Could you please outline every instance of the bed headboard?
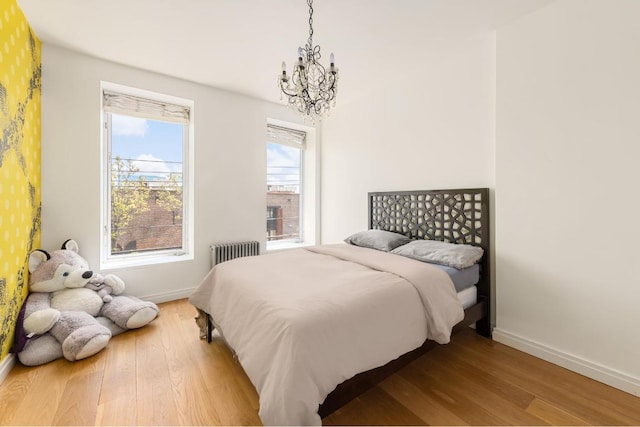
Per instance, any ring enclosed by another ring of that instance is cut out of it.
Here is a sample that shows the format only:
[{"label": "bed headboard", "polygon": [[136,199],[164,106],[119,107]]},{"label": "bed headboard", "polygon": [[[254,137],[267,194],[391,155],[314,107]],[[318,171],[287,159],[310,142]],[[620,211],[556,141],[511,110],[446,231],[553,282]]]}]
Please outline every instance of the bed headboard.
[{"label": "bed headboard", "polygon": [[487,302],[491,302],[490,269],[490,233],[489,188],[484,188],[468,189],[434,190],[387,192],[373,192],[368,194],[369,210],[369,229],[378,229],[400,233],[414,239],[437,240],[460,244],[470,244],[484,248],[484,255],[481,261],[481,279],[477,286],[480,296],[486,298]]},{"label": "bed headboard", "polygon": [[489,205],[488,201],[489,193],[487,188],[470,189],[436,190],[391,192],[377,192],[369,193],[369,228],[386,230],[403,234],[411,238],[418,239],[439,240],[454,243],[465,243],[483,247],[489,243]]}]

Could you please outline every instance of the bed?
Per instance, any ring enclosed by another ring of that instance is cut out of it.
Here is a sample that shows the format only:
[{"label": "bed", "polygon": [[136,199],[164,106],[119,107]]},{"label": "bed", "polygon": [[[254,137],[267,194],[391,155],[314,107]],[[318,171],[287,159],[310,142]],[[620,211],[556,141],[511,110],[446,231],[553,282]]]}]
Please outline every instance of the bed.
[{"label": "bed", "polygon": [[[228,261],[213,268],[190,298],[191,303],[206,315],[209,340],[213,327],[235,354],[260,396],[260,417],[264,424],[291,425],[320,424],[322,418],[437,344],[447,344],[452,333],[475,323],[476,332],[490,337],[490,265],[488,188],[475,189],[369,193],[369,232],[362,232],[366,237],[378,231],[409,239],[389,251],[353,244],[323,245]],[[448,271],[429,262],[422,262],[391,252],[430,242],[450,242],[456,249],[481,249],[474,286],[462,290],[468,297],[462,302]]]}]

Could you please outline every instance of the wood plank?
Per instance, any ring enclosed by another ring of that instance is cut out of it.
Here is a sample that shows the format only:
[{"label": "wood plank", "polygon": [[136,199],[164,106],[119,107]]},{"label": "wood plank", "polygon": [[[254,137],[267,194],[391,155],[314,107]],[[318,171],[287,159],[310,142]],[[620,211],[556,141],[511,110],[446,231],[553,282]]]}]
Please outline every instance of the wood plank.
[{"label": "wood plank", "polygon": [[125,395],[116,399],[112,398],[104,402],[98,404],[95,422],[95,426],[119,426],[136,425],[137,422],[138,404],[133,405],[132,402],[131,395]]},{"label": "wood plank", "polygon": [[459,387],[450,383],[447,379],[443,379],[420,367],[415,364],[411,364],[404,369],[399,373],[401,377],[408,381],[418,388],[424,393],[465,421],[468,425],[506,425],[510,424],[509,420],[490,407],[478,402],[471,393],[467,393]]},{"label": "wood plank", "polygon": [[0,425],[11,425],[10,421],[14,416],[14,412],[19,408],[27,393],[31,387],[35,376],[37,375],[37,371],[31,368],[18,364],[12,370],[0,387]]},{"label": "wood plank", "polygon": [[181,425],[221,425],[221,421],[208,395],[207,388],[197,362],[191,349],[186,344],[187,339],[183,333],[179,316],[174,313],[166,313],[162,315],[164,319],[160,334],[169,370],[169,377]]},{"label": "wood plank", "polygon": [[210,396],[216,397],[209,399],[209,404],[214,406],[219,417],[220,425],[262,425],[261,421],[258,415],[258,409],[253,407],[252,402],[248,400],[243,390],[234,382],[227,382],[219,385],[212,389],[208,389]]},{"label": "wood plank", "polygon": [[105,349],[94,356],[73,362],[68,362],[70,371],[70,377],[73,378],[76,376],[84,376],[90,373],[100,372],[101,374],[104,370],[104,366],[106,358],[106,354]]},{"label": "wood plank", "polygon": [[493,353],[500,357],[506,357],[515,364],[519,362],[526,363],[528,368],[536,370],[539,374],[554,379],[554,385],[587,399],[598,402],[609,410],[616,412],[620,415],[629,417],[630,421],[636,424],[640,421],[638,417],[639,402],[638,397],[614,388],[587,377],[568,370],[538,358],[521,352],[515,349],[493,341],[484,343],[492,346]]},{"label": "wood plank", "polygon": [[135,396],[137,392],[136,375],[136,334],[123,333],[112,338],[107,347],[101,354],[104,360],[102,386],[99,403],[101,405],[113,400],[119,400],[124,396]]},{"label": "wood plank", "polygon": [[160,320],[165,316],[161,314],[160,318],[144,328],[124,333],[136,333],[136,376],[137,392],[135,400],[137,407],[137,416],[136,425],[180,425],[180,420],[172,389],[166,357],[160,336],[160,331],[165,323]]},{"label": "wood plank", "polygon": [[201,369],[209,387],[213,389],[222,387],[230,382],[234,383],[234,386],[242,390],[244,398],[249,406],[257,414],[259,407],[258,397],[257,392],[238,361],[233,355],[229,348],[216,332],[214,331],[212,343],[208,343],[204,340],[200,340],[198,329],[193,318],[188,319],[183,322],[185,326],[185,332],[194,338],[197,343],[194,347],[194,351],[199,351],[198,355]]},{"label": "wood plank", "polygon": [[520,408],[526,409],[535,398],[535,395],[500,378],[476,367],[472,365],[462,358],[451,358],[451,352],[445,346],[435,350],[428,358],[423,358],[421,363],[430,364],[434,362],[444,364],[454,371],[449,371],[460,380],[462,379],[466,383],[472,383],[510,402]]},{"label": "wood plank", "polygon": [[[446,389],[453,395],[466,396],[468,400],[482,407],[491,408],[492,412],[498,414],[505,424],[530,425],[546,425],[545,421],[532,415],[521,404],[520,398],[512,402],[511,392],[517,396],[521,394],[518,387],[506,387],[499,389],[499,393],[495,393],[482,382],[477,382],[459,372],[457,363],[451,361],[446,350],[442,347],[429,358],[423,358],[415,362],[414,365],[442,383],[446,385]],[[530,401],[533,400],[533,394]]]},{"label": "wood plank", "polygon": [[[13,410],[7,421],[7,425],[53,425],[54,418],[62,399],[66,385],[69,380],[72,370],[69,362],[63,359],[60,359],[32,369],[35,370],[35,376],[33,377],[32,384],[24,395],[18,407]],[[10,377],[13,373],[13,369],[9,375]]]},{"label": "wood plank", "polygon": [[640,404],[633,409],[624,404],[624,411],[618,411],[621,407],[616,398],[636,400],[639,404],[640,399],[529,355],[491,341],[484,342],[482,338],[466,334],[463,340],[450,343],[452,358],[470,360],[476,367],[524,389],[543,399],[557,404],[578,418],[589,420],[600,425],[640,425]]},{"label": "wood plank", "polygon": [[185,345],[189,346],[189,350],[193,355],[195,362],[198,366],[202,374],[202,378],[207,388],[215,388],[225,383],[235,381],[234,375],[230,375],[230,369],[235,369],[229,365],[233,364],[232,357],[226,345],[219,340],[208,343],[204,340],[199,339],[197,327],[194,320],[181,320],[182,333],[186,339]]},{"label": "wood plank", "polygon": [[200,371],[202,380],[212,396],[218,397],[210,400],[208,404],[213,405],[223,425],[242,425],[246,424],[255,425],[261,424],[257,414],[258,410],[258,395],[240,365],[234,360],[226,345],[220,341],[209,343],[199,339],[197,327],[192,316],[185,317],[178,313],[181,318],[182,335],[188,338],[188,347],[193,354],[194,362]]},{"label": "wood plank", "polygon": [[424,424],[431,425],[468,425],[468,423],[427,394],[424,393],[410,382],[398,375],[393,375],[382,382],[379,387],[387,393],[392,396],[400,403],[421,419]]},{"label": "wood plank", "polygon": [[[179,425],[179,417],[171,388],[160,390],[153,394],[146,394],[142,395],[136,399],[136,420],[135,425],[172,426]],[[124,425],[119,418],[115,425]]]},{"label": "wood plank", "polygon": [[526,411],[530,413],[552,425],[588,425],[589,423],[582,419],[578,418],[550,403],[538,398],[535,398],[528,407]]},{"label": "wood plank", "polygon": [[391,396],[378,387],[373,387],[362,395],[324,419],[322,424],[331,425],[420,425],[424,424],[423,420],[408,410]]},{"label": "wood plank", "polygon": [[100,391],[102,376],[102,372],[88,372],[90,373],[76,375],[70,378],[65,387],[64,392],[55,412],[52,425],[89,425],[95,422]]}]

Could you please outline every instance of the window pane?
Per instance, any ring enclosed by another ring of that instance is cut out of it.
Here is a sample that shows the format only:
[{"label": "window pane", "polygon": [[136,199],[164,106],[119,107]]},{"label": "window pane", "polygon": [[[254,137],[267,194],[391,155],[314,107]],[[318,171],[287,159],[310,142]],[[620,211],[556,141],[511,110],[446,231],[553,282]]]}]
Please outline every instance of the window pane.
[{"label": "window pane", "polygon": [[267,222],[266,226],[267,232],[267,241],[285,240],[300,241],[301,219],[300,211],[301,183],[301,159],[302,149],[271,142],[267,142]]},{"label": "window pane", "polygon": [[179,249],[183,247],[182,221],[183,217],[183,142],[186,125],[116,114],[111,114],[111,255],[117,255],[167,249]]}]

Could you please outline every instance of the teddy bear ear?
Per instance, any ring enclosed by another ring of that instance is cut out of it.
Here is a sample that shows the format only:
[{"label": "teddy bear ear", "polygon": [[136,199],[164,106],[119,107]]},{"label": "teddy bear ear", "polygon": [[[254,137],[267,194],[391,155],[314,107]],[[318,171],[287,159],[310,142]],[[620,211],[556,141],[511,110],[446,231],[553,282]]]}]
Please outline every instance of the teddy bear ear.
[{"label": "teddy bear ear", "polygon": [[29,260],[29,272],[33,272],[41,263],[45,262],[51,258],[50,254],[44,250],[38,249],[33,251],[30,255]]},{"label": "teddy bear ear", "polygon": [[79,247],[76,241],[72,239],[67,239],[62,245],[61,249],[66,250],[70,250],[76,253],[80,252],[79,251]]}]

